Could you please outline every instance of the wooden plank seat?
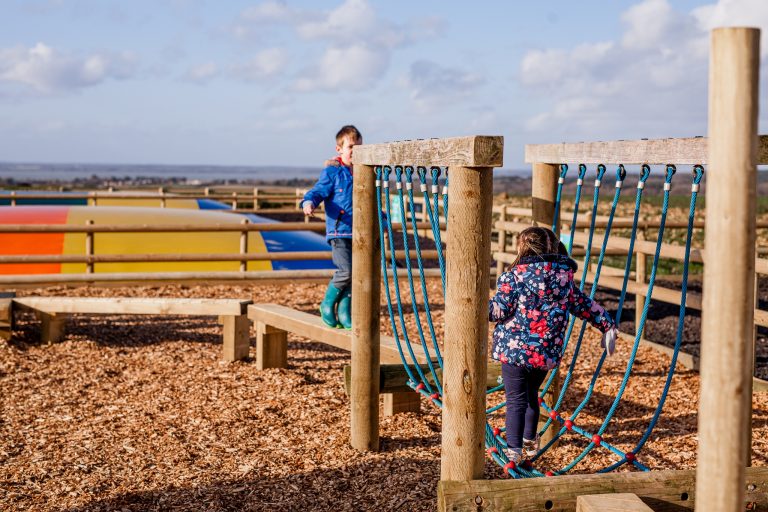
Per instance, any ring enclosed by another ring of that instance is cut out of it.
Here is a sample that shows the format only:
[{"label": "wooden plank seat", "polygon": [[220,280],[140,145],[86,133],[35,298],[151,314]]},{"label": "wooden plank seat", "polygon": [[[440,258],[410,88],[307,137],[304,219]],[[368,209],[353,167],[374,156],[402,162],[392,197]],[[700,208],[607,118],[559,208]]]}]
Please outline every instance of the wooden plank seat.
[{"label": "wooden plank seat", "polygon": [[618,493],[614,494],[598,494],[577,496],[576,507],[576,512],[653,512],[653,509],[644,503],[636,494],[630,493]]},{"label": "wooden plank seat", "polygon": [[[256,333],[256,363],[258,369],[287,367],[287,333],[290,332],[326,344],[349,351],[352,345],[352,331],[328,327],[319,316],[304,312],[280,305],[267,303],[248,305],[248,318],[254,322]],[[384,400],[384,415],[390,415],[399,412],[416,412],[420,410],[420,401],[417,393],[401,388],[390,392],[382,393]],[[380,336],[380,360],[382,364],[402,363],[394,338],[387,336]],[[419,363],[426,364],[427,358],[421,345],[410,344]]]},{"label": "wooden plank seat", "polygon": [[67,316],[71,314],[146,315],[154,315],[217,316],[223,328],[223,359],[229,361],[244,359],[249,355],[249,337],[250,324],[247,317],[247,307],[253,301],[245,299],[166,298],[145,297],[141,298],[130,297],[98,298],[66,297],[18,297],[12,299],[12,310],[19,309],[33,311],[41,321],[41,340],[50,343],[60,341],[63,336]]}]

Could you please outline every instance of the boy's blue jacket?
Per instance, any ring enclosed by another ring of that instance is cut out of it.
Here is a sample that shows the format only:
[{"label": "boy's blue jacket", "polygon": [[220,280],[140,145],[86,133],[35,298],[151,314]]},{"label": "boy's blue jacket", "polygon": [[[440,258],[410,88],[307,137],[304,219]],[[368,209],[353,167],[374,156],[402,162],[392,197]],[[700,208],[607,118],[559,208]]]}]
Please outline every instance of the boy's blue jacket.
[{"label": "boy's blue jacket", "polygon": [[351,168],[343,165],[329,166],[323,170],[317,183],[304,196],[303,201],[311,201],[316,208],[323,201],[326,217],[326,240],[329,241],[334,238],[352,238],[352,200],[353,178]]}]

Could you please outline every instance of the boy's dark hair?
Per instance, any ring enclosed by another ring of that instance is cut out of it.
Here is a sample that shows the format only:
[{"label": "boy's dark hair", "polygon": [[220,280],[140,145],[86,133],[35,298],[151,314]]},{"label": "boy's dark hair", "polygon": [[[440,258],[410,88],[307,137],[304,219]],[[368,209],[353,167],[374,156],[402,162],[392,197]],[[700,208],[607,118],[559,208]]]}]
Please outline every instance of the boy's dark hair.
[{"label": "boy's dark hair", "polygon": [[351,137],[355,140],[361,140],[362,136],[359,130],[353,125],[345,125],[340,129],[336,135],[336,141],[338,145],[347,137]]}]

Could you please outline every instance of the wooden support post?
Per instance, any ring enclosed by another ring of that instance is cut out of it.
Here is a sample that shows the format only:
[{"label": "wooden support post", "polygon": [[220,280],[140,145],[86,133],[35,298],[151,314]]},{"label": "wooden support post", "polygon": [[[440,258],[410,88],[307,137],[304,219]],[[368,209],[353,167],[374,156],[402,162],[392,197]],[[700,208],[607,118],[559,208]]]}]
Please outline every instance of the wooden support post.
[{"label": "wooden support post", "polygon": [[[240,234],[240,238],[239,253],[242,256],[246,256],[248,253],[248,236],[249,232],[247,230],[243,230]],[[242,259],[239,266],[240,272],[244,272],[247,271],[247,260]],[[245,217],[241,222],[242,226],[247,226],[249,224],[249,220]]]},{"label": "wooden support post", "polygon": [[399,413],[408,412],[420,412],[420,394],[413,391],[408,391],[404,392],[399,392],[382,394],[383,398],[383,416],[392,416]]},{"label": "wooden support post", "polygon": [[268,325],[258,320],[255,325],[256,333],[256,366],[258,370],[270,368],[287,368],[287,331]]},{"label": "wooden support post", "polygon": [[[532,171],[532,219],[534,225],[550,228],[555,224],[556,232],[559,236],[559,218],[555,220],[555,207],[559,176],[559,165],[543,163],[534,163]],[[548,390],[545,400],[551,405],[555,403],[560,392],[562,384],[561,372],[557,372]],[[553,438],[558,430],[555,425],[551,425],[541,438],[542,447]],[[543,408],[540,415],[539,429],[543,426],[548,417],[546,412]],[[555,447],[560,443],[558,441],[551,447]]]},{"label": "wooden support post", "polygon": [[204,194],[205,196],[209,196],[211,192],[209,187],[205,187],[204,190]]},{"label": "wooden support post", "polygon": [[[646,285],[647,254],[635,245],[635,250],[636,254],[635,261],[635,282],[642,287]],[[635,334],[639,331],[645,299],[645,294],[639,292],[635,294]],[[643,241],[646,239],[645,234],[645,229],[639,228],[636,234],[636,240]]]},{"label": "wooden support post", "polygon": [[351,425],[350,442],[353,448],[363,451],[379,451],[379,378],[380,356],[380,291],[381,283],[380,249],[377,225],[377,206],[374,167],[370,165],[354,164],[353,215],[354,219],[352,245],[353,258],[352,275],[352,339],[351,362],[352,367],[350,400],[351,404]]},{"label": "wooden support post", "polygon": [[66,320],[68,315],[61,313],[50,313],[40,312],[39,317],[41,321],[41,342],[50,344],[58,342],[62,340],[64,336]]},{"label": "wooden support post", "polygon": [[160,205],[161,209],[166,207],[166,203],[165,192],[164,187],[159,187],[158,192],[158,193],[160,197]]},{"label": "wooden support post", "polygon": [[702,318],[701,381],[698,430],[699,439],[696,481],[696,509],[732,512],[744,509],[747,431],[751,424],[752,357],[750,353],[754,314],[754,299],[757,133],[760,29],[740,28],[717,28],[712,32],[709,86],[709,128],[706,202],[704,290]]},{"label": "wooden support post", "polygon": [[484,464],[485,406],[488,325],[487,301],[490,272],[490,248],[492,201],[492,167],[468,167],[454,166],[450,168],[451,185],[449,214],[447,220],[449,256],[447,262],[443,403],[443,421],[441,467],[441,480],[468,480],[482,477]]},{"label": "wooden support post", "polygon": [[15,191],[11,191],[10,194],[10,204],[11,206],[15,206],[17,205],[16,200],[16,193]]},{"label": "wooden support post", "polygon": [[238,203],[237,192],[232,192],[231,208],[232,210],[236,210],[238,206]]},{"label": "wooden support post", "polygon": [[[544,163],[534,163],[532,171],[532,208],[533,224],[539,226],[551,228],[555,221],[554,217],[556,196],[558,186],[559,172],[559,168],[557,165]],[[559,233],[559,221],[557,225],[556,233]]]},{"label": "wooden support post", "polygon": [[[86,263],[86,273],[94,273],[94,264],[93,260],[94,250],[94,241],[95,233],[91,232],[88,232],[84,235],[86,236],[85,243],[85,256],[89,259]],[[86,220],[86,225],[90,226],[94,224],[94,220]]]},{"label": "wooden support post", "polygon": [[259,194],[259,190],[256,186],[253,189],[253,209],[254,211],[258,210],[259,206],[259,200],[258,198]]},{"label": "wooden support post", "polygon": [[13,326],[13,299],[15,296],[15,292],[0,292],[0,339],[10,340],[12,336]]},{"label": "wooden support post", "polygon": [[239,315],[225,315],[221,318],[223,327],[223,359],[230,362],[247,358],[249,354],[250,336],[249,337],[250,323],[246,314]]}]

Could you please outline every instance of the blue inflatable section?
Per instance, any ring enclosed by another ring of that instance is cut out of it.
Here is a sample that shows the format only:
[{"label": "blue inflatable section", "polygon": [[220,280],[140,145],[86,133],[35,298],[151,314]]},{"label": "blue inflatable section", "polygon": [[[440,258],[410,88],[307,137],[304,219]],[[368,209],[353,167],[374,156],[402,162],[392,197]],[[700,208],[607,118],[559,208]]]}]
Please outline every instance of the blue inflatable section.
[{"label": "blue inflatable section", "polygon": [[[318,251],[330,251],[330,246],[323,235],[314,232],[306,231],[262,231],[261,235],[269,252]],[[299,260],[295,261],[272,261],[273,270],[325,269],[335,269],[331,260]],[[250,221],[256,223],[277,223],[280,222],[253,214],[246,214]]]}]

